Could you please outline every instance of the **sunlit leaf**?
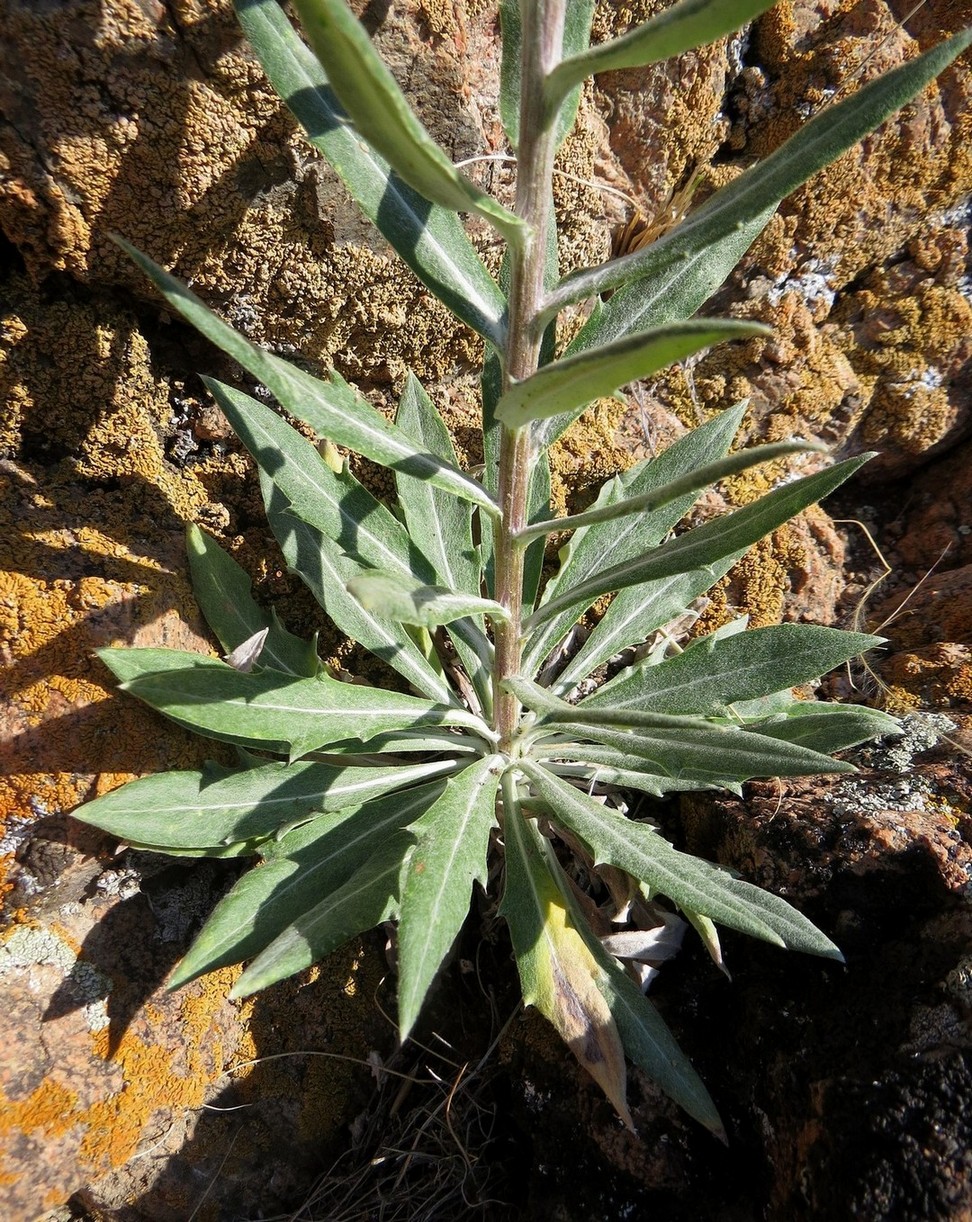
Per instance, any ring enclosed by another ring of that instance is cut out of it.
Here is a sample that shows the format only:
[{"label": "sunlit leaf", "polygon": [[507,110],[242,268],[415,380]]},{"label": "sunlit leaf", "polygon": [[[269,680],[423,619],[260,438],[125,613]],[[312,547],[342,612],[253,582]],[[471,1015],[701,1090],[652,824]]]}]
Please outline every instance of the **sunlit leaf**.
[{"label": "sunlit leaf", "polygon": [[[300,419],[304,419],[333,442],[345,446],[393,470],[433,482],[495,515],[497,508],[480,483],[422,451],[333,371],[324,381],[254,345],[215,314],[183,284],[121,238],[114,239],[143,270],[160,291],[169,305],[270,390],[284,408]],[[211,390],[230,390],[218,383],[207,382]]]},{"label": "sunlit leaf", "polygon": [[377,611],[390,618],[400,622],[428,627],[449,623],[462,617],[488,614],[494,622],[509,620],[509,611],[494,601],[415,581],[408,581],[398,576],[376,571],[360,574],[348,582],[348,589],[366,610]]},{"label": "sunlit leaf", "polygon": [[123,689],[183,726],[215,739],[287,754],[292,760],[352,735],[364,741],[389,731],[436,725],[487,729],[481,721],[468,711],[377,688],[339,682],[323,675],[305,680],[270,671],[244,675],[216,659],[170,649],[104,649],[98,654],[120,681]]},{"label": "sunlit leaf", "polygon": [[449,782],[442,796],[410,828],[417,840],[410,854],[402,883],[398,944],[399,986],[398,993],[400,1038],[404,1040],[413,1027],[431,984],[468,914],[473,882],[486,883],[486,859],[490,833],[496,823],[495,802],[502,761],[499,757],[486,757]]},{"label": "sunlit leaf", "polygon": [[280,623],[274,611],[264,611],[252,597],[252,583],[247,573],[211,537],[191,523],[187,529],[187,548],[195,598],[209,625],[226,651],[232,651],[261,631],[266,632],[259,654],[259,664],[300,676],[313,676],[320,668],[314,641],[304,641],[288,632]]},{"label": "sunlit leaf", "polygon": [[597,398],[609,396],[625,383],[649,376],[688,356],[724,341],[771,335],[771,331],[761,324],[707,319],[673,324],[668,327],[623,338],[613,344],[580,353],[546,365],[528,378],[515,384],[500,397],[495,414],[508,428],[518,428],[529,422],[568,413],[575,413]]},{"label": "sunlit leaf", "polygon": [[461,174],[417,118],[388,68],[376,53],[362,25],[341,0],[293,0],[302,26],[333,90],[359,133],[391,166],[400,177],[429,201],[457,212],[469,211],[478,213],[512,243],[520,242],[525,224]]},{"label": "sunlit leaf", "polygon": [[370,854],[346,881],[332,890],[312,908],[301,914],[257,956],[233,987],[230,996],[236,998],[246,997],[312,965],[357,935],[397,914],[399,882],[403,862],[413,842],[411,834],[399,832],[376,841]]},{"label": "sunlit leaf", "polygon": [[177,988],[205,972],[254,957],[325,896],[344,884],[373,854],[375,846],[405,828],[436,800],[443,788],[442,782],[424,785],[314,820],[261,848],[266,861],[245,874],[218,903],[195,941],[170,978],[169,988]]},{"label": "sunlit leaf", "polygon": [[676,851],[656,830],[626,818],[529,760],[520,765],[540,798],[549,806],[554,822],[562,825],[585,843],[598,863],[604,862],[625,871],[677,904],[737,930],[787,948],[843,961],[839,949],[820,931],[787,902],[689,854]]},{"label": "sunlit leaf", "polygon": [[301,41],[277,0],[234,0],[238,18],[270,82],[302,126],[310,142],[328,159],[361,209],[421,281],[468,326],[493,343],[501,346],[505,338],[505,300],[465,233],[457,214],[431,204],[390,171],[389,164],[355,134],[328,84],[326,74],[312,52]]}]

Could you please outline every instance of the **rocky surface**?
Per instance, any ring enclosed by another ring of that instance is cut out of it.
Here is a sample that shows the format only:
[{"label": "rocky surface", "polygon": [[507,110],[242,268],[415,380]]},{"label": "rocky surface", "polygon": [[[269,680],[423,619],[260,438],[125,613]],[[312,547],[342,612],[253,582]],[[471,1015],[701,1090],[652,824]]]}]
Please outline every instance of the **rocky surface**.
[{"label": "rocky surface", "polygon": [[[473,463],[477,347],[367,230],[334,178],[303,145],[238,35],[228,0],[70,0],[57,4],[0,0],[0,361],[2,752],[0,807],[4,877],[1,1198],[10,1222],[41,1216],[175,1219],[256,1216],[292,1207],[369,1102],[369,1055],[388,1056],[394,1037],[374,1005],[387,966],[379,937],[243,1008],[226,1003],[230,972],[169,997],[161,983],[234,867],[183,868],[93,839],[67,818],[75,804],[143,772],[198,764],[205,747],[119,698],[91,651],[105,644],[165,644],[208,651],[187,584],[181,530],[195,520],[229,547],[295,630],[321,629],[325,652],[356,663],[274,555],[249,467],[195,375],[235,371],[165,311],[109,239],[117,230],[186,280],[254,340],[338,368],[386,408],[413,367],[446,413],[463,457]],[[971,186],[968,67],[956,66],[894,121],[786,202],[713,308],[773,323],[777,338],[703,358],[588,414],[555,454],[557,504],[584,504],[598,482],[726,404],[750,396],[745,439],[811,434],[847,453],[872,446],[882,453],[840,507],[875,535],[893,572],[865,599],[879,568],[855,526],[842,539],[823,510],[777,533],[717,590],[700,628],[746,610],[757,624],[786,618],[882,624],[891,644],[875,667],[892,710],[938,710],[955,722],[933,753],[871,761],[849,791],[829,782],[756,786],[745,802],[692,803],[669,833],[790,897],[842,941],[849,967],[821,966],[730,939],[732,986],[693,950],[664,971],[657,999],[707,1079],[733,1137],[724,1153],[642,1082],[632,1092],[641,1141],[630,1139],[537,1018],[514,1019],[481,1102],[502,1120],[481,1154],[501,1169],[492,1193],[539,1217],[620,1216],[648,1205],[662,1216],[953,1219],[969,1216],[968,928],[970,636],[968,200]],[[771,148],[832,98],[972,20],[969,4],[931,0],[899,26],[900,4],[791,0],[764,16],[749,34],[644,73],[613,73],[586,90],[557,184],[565,267],[605,256],[625,207],[581,180],[595,178],[633,194],[649,221],[691,204],[682,188],[700,172],[696,200]],[[456,158],[505,152],[495,105],[496,38],[490,4],[412,0],[359,8],[430,125]],[[479,1057],[495,1026],[478,991],[460,1006],[467,1055]],[[498,1000],[510,1002],[509,962],[499,933],[487,945]],[[656,3],[599,6],[598,32],[642,18]],[[723,503],[745,503],[782,471],[723,488]],[[509,191],[510,172],[495,161],[476,170],[498,195]],[[231,1066],[281,1052],[287,1059],[226,1075]],[[493,266],[500,254],[482,230],[474,236]],[[446,1005],[435,1019],[460,1044]]]}]

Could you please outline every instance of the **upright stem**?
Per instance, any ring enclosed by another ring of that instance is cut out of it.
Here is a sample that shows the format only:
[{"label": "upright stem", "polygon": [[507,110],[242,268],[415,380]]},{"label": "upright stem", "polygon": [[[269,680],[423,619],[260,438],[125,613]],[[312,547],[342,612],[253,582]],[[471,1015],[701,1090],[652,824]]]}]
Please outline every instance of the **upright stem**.
[{"label": "upright stem", "polygon": [[[521,87],[517,174],[516,213],[529,224],[527,239],[510,250],[509,336],[504,354],[503,389],[537,371],[542,333],[539,315],[544,296],[544,278],[550,224],[553,220],[551,184],[556,142],[555,124],[546,122],[543,79],[560,62],[566,0],[528,0],[522,6]],[[494,699],[495,723],[500,736],[500,750],[511,750],[520,713],[520,702],[500,687],[504,679],[519,672],[522,654],[523,588],[525,547],[513,538],[527,523],[529,484],[533,458],[530,425],[517,429],[502,428],[497,489],[503,518],[494,526],[495,582],[497,600],[509,611],[509,621],[497,627]]]}]

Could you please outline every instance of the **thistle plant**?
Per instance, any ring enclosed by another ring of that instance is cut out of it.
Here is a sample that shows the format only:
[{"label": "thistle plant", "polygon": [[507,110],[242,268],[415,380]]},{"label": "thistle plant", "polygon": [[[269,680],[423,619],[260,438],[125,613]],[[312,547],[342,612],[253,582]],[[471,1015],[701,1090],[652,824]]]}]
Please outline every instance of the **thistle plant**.
[{"label": "thistle plant", "polygon": [[[672,846],[643,814],[637,796],[740,786],[750,778],[850,771],[833,753],[897,728],[881,711],[798,700],[791,691],[880,642],[864,634],[791,623],[752,631],[733,623],[678,650],[664,631],[760,539],[841,485],[868,456],[826,465],[725,516],[679,533],[675,529],[703,489],[753,466],[816,447],[797,439],[730,453],[746,405],[727,407],[656,457],[607,482],[588,511],[552,519],[548,449],[592,401],[715,344],[766,335],[758,324],[693,317],[759,234],[783,197],[892,114],[970,43],[965,33],[890,72],[810,121],[778,150],[711,196],[644,250],[560,277],[551,186],[556,150],[575,119],[580,85],[593,73],[656,62],[726,35],[770,8],[766,0],[682,0],[618,39],[589,47],[593,0],[503,0],[501,114],[516,160],[516,203],[507,208],[460,173],[425,130],[344,0],[294,0],[309,48],[274,0],[236,0],[239,19],[271,82],[365,213],[420,280],[484,342],[482,473],[461,471],[445,423],[416,378],[409,376],[392,424],[333,370],[320,379],[246,340],[148,257],[121,243],[175,310],[221,348],[319,438],[317,447],[267,404],[225,383],[203,379],[258,466],[266,513],[283,554],[338,628],[397,672],[402,690],[344,682],[319,659],[314,642],[292,634],[255,602],[246,573],[200,529],[188,529],[193,588],[226,659],[160,649],[108,649],[100,655],[127,691],[182,726],[239,748],[240,765],[147,776],[90,803],[77,816],[133,845],[185,857],[256,858],[215,909],[170,982],[174,988],[218,967],[248,961],[232,992],[242,998],[304,969],[379,922],[397,920],[398,1022],[406,1039],[463,923],[475,884],[496,876],[525,1000],[545,1014],[627,1123],[626,1056],[705,1126],[722,1131],[714,1103],[604,929],[651,929],[674,906],[718,959],[720,924],[778,945],[840,960],[838,947],[787,902]],[[398,497],[391,508],[360,484],[338,446],[392,470]],[[462,226],[461,213],[482,219],[506,245],[499,284]],[[556,338],[563,310],[594,302],[566,348]],[[546,539],[567,538],[551,576],[540,582]],[[608,594],[614,599],[589,634],[576,633],[577,621]]]}]

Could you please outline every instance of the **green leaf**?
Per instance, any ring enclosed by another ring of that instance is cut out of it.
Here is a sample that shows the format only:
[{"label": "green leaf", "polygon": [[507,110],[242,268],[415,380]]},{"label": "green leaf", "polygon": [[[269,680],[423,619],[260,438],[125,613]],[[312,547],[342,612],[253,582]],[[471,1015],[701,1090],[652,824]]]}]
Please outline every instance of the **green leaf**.
[{"label": "green leaf", "polygon": [[294,5],[309,41],[328,78],[330,84],[358,132],[391,166],[406,183],[432,203],[457,212],[472,211],[484,218],[511,243],[519,243],[525,235],[524,223],[463,176],[431,137],[412,110],[391,73],[374,50],[367,33],[342,0],[296,0]]},{"label": "green leaf", "polygon": [[[560,568],[545,588],[540,608],[612,565],[622,563],[655,548],[691,506],[696,496],[689,494],[648,513],[621,522],[578,528],[561,554]],[[745,412],[745,402],[724,411],[677,441],[658,457],[638,464],[602,486],[593,508],[600,509],[619,502],[630,496],[640,496],[657,490],[725,456]],[[536,629],[529,637],[523,661],[524,673],[533,674],[576,619],[576,611],[571,607]],[[703,591],[710,584],[703,575],[701,585]],[[680,613],[689,603],[681,602],[676,610]],[[657,623],[671,619],[670,613]]]},{"label": "green leaf", "polygon": [[844,662],[882,643],[883,638],[810,625],[787,624],[742,632],[722,639],[710,636],[692,643],[685,651],[653,666],[641,665],[622,672],[578,705],[585,713],[593,708],[648,709],[658,713],[722,716],[734,702],[750,700],[811,681]]},{"label": "green leaf", "polygon": [[630,587],[619,592],[580,650],[566,663],[550,687],[559,695],[567,693],[587,675],[628,647],[643,644],[654,632],[665,633],[668,625],[686,616],[697,618],[690,609],[693,603],[725,575],[745,555],[742,549],[714,563]]},{"label": "green leaf", "polygon": [[901,734],[901,724],[894,718],[878,710],[851,706],[797,700],[781,718],[745,725],[743,730],[792,743],[828,755],[879,737]]},{"label": "green leaf", "polygon": [[590,606],[597,598],[606,593],[711,565],[755,543],[810,505],[826,496],[847,479],[870,458],[868,453],[774,490],[753,503],[686,533],[634,560],[612,566],[542,605],[525,623],[525,630],[529,632],[563,611]]},{"label": "green leaf", "polygon": [[[688,717],[671,719],[673,723],[682,722],[682,727],[651,724],[665,720],[660,716],[630,714],[631,722],[593,721],[584,719],[578,709],[576,718],[548,719],[549,727],[557,733],[577,739],[588,738],[621,754],[642,758],[645,773],[670,777],[679,782],[692,781],[690,788],[709,788],[729,782],[737,783],[760,777],[797,776],[856,771],[853,766],[800,746],[757,734],[751,734],[736,726],[714,723]],[[672,791],[680,786],[667,786]]]},{"label": "green leaf", "polygon": [[469,767],[447,785],[444,793],[411,828],[417,840],[410,854],[402,885],[398,939],[399,988],[398,993],[400,1039],[405,1040],[414,1026],[426,996],[468,913],[474,880],[485,886],[487,853],[491,829],[496,825],[495,809],[501,759],[493,755]]},{"label": "green leaf", "polygon": [[323,674],[311,679],[294,678],[274,672],[242,673],[215,659],[168,649],[103,649],[97,653],[121,682],[122,688],[181,725],[212,738],[289,755],[292,760],[351,736],[365,741],[387,732],[433,725],[464,726],[490,734],[482,721],[464,710],[381,689],[338,682]]},{"label": "green leaf", "polygon": [[578,413],[595,398],[612,395],[620,385],[648,376],[698,351],[729,340],[770,335],[771,331],[763,325],[732,320],[695,320],[627,337],[607,346],[564,358],[548,365],[512,387],[499,400],[495,415],[509,428],[518,428],[530,422],[568,413]]},{"label": "green leaf", "polygon": [[169,979],[168,988],[176,988],[209,971],[253,957],[268,946],[292,924],[345,882],[371,857],[375,847],[419,817],[441,794],[443,786],[439,781],[317,819],[260,849],[268,859],[242,876],[217,905],[188,952]]},{"label": "green leaf", "polygon": [[586,512],[526,527],[517,532],[515,537],[520,541],[556,532],[571,531],[624,517],[630,514],[641,514],[664,506],[684,496],[697,493],[730,476],[743,472],[763,463],[776,460],[792,454],[812,451],[825,454],[825,448],[818,443],[795,440],[753,447],[707,465],[661,487],[629,498],[609,501]]},{"label": "green leaf", "polygon": [[622,816],[531,761],[522,761],[520,766],[540,798],[551,810],[553,819],[582,840],[594,855],[596,864],[611,864],[650,886],[654,892],[722,924],[780,946],[843,961],[839,949],[810,922],[786,902],[698,858],[676,850],[653,829]]},{"label": "green leaf", "polygon": [[427,627],[450,623],[462,617],[488,614],[494,621],[507,621],[510,615],[502,605],[494,601],[415,581],[407,581],[396,575],[373,571],[360,574],[348,582],[347,588],[366,610],[377,611],[399,622]]},{"label": "green leaf", "polygon": [[632,754],[585,742],[548,742],[544,740],[532,747],[531,756],[541,761],[548,770],[567,779],[583,779],[589,783],[586,787],[599,786],[643,792],[651,796],[660,797],[673,793],[715,789],[741,794],[740,783],[730,778],[667,777],[651,770],[650,761]]},{"label": "green leaf", "polygon": [[261,472],[261,484],[268,520],[289,568],[299,575],[338,629],[393,667],[421,693],[441,703],[455,703],[455,696],[442,674],[433,667],[402,626],[382,617],[366,612],[346,590],[346,582],[362,571],[362,565],[345,554],[333,539],[296,516],[289,501],[266,474]]},{"label": "green leaf", "polygon": [[506,880],[500,912],[509,926],[525,1004],[535,1006],[550,1021],[582,1065],[597,1082],[629,1129],[633,1127],[626,1101],[626,1070],[623,1048],[615,1020],[599,986],[602,973],[583,937],[569,918],[566,898],[549,869],[535,822],[526,818],[517,800],[514,785],[504,777],[504,830],[506,857]]},{"label": "green leaf", "polygon": [[777,0],[683,0],[620,37],[604,42],[585,52],[567,57],[550,73],[545,84],[548,108],[553,111],[574,87],[596,73],[653,64],[705,45],[737,30],[774,4]]},{"label": "green leaf", "polygon": [[[518,0],[502,0],[500,7],[502,39],[502,54],[500,80],[500,115],[511,146],[516,149],[519,140],[520,95],[521,18]],[[576,56],[588,47],[595,0],[566,0],[561,54],[566,57]],[[567,90],[557,118],[557,131],[556,144],[560,145],[573,126],[580,98],[579,81],[578,87]]]},{"label": "green leaf", "polygon": [[456,214],[431,204],[389,170],[389,164],[356,136],[329,85],[321,65],[298,36],[276,0],[234,0],[238,19],[275,91],[282,97],[314,146],[322,152],[340,176],[357,203],[419,279],[463,322],[498,347],[505,343],[505,300],[470,242]]},{"label": "green leaf", "polygon": [[[333,371],[324,381],[256,346],[224,322],[188,288],[124,240],[115,237],[115,241],[151,279],[171,307],[268,388],[286,410],[308,423],[336,444],[343,445],[390,469],[428,481],[476,504],[494,516],[499,508],[478,482],[427,453],[417,450],[414,444]],[[204,379],[211,390],[221,385]]]},{"label": "green leaf", "polygon": [[268,518],[290,567],[301,576],[340,629],[390,663],[433,700],[456,702],[451,688],[399,626],[386,618],[367,615],[345,589],[347,582],[367,569],[380,567],[409,579],[414,568],[421,579],[433,579],[432,566],[417,554],[400,522],[344,469],[337,473],[323,461],[312,445],[269,408],[249,396],[213,381],[211,390],[239,436],[261,468],[261,481]]},{"label": "green leaf", "polygon": [[572,921],[590,950],[601,973],[598,984],[614,1019],[628,1057],[637,1065],[678,1105],[723,1141],[726,1136],[717,1109],[703,1083],[655,1008],[619,963],[608,953],[585,921],[549,842],[545,842],[547,864],[558,879]]},{"label": "green leaf", "polygon": [[[400,477],[396,482],[399,501],[411,539],[429,561],[440,584],[454,591],[479,596],[481,587],[481,570],[479,550],[473,543],[471,505],[421,481]],[[456,458],[450,434],[434,405],[416,378],[409,373],[395,422],[403,431],[438,457],[454,465]],[[492,646],[484,634],[479,618],[455,627],[450,635],[459,657],[471,680],[484,710],[491,709],[491,684]]]},{"label": "green leaf", "polygon": [[[783,198],[841,155],[907,103],[972,43],[972,31],[966,30],[860,89],[856,94],[821,111],[768,157],[714,194],[675,229],[644,250],[603,265],[571,274],[548,297],[543,317],[552,316],[571,303],[650,276],[655,283],[649,289],[649,303],[678,277],[678,263],[686,265],[682,274],[692,271],[691,264],[706,259],[735,231],[744,242],[741,255]],[[629,288],[629,296],[616,304],[614,298],[607,304],[597,324],[597,342],[644,327],[647,321]],[[623,331],[617,331],[617,319],[624,319]],[[588,347],[590,336],[579,342]],[[720,252],[717,263],[724,266]]]},{"label": "green leaf", "polygon": [[133,781],[83,806],[76,817],[132,844],[161,851],[219,849],[227,845],[259,841],[325,813],[337,811],[455,770],[456,760],[441,760],[408,766],[345,767],[318,763],[283,764],[276,762],[241,771],[231,771],[212,765],[202,772],[166,772]]},{"label": "green leaf", "polygon": [[400,832],[376,840],[368,857],[344,883],[331,890],[324,899],[298,917],[255,958],[231,990],[230,998],[243,998],[309,967],[357,935],[394,916],[397,911],[397,900],[403,863],[413,843],[413,836]]},{"label": "green leaf", "polygon": [[268,632],[259,656],[259,664],[302,677],[314,676],[321,669],[314,641],[305,641],[288,632],[280,623],[274,611],[267,612],[256,603],[252,596],[252,583],[247,573],[211,537],[191,523],[187,528],[187,548],[195,598],[207,622],[228,654],[265,628]]}]

